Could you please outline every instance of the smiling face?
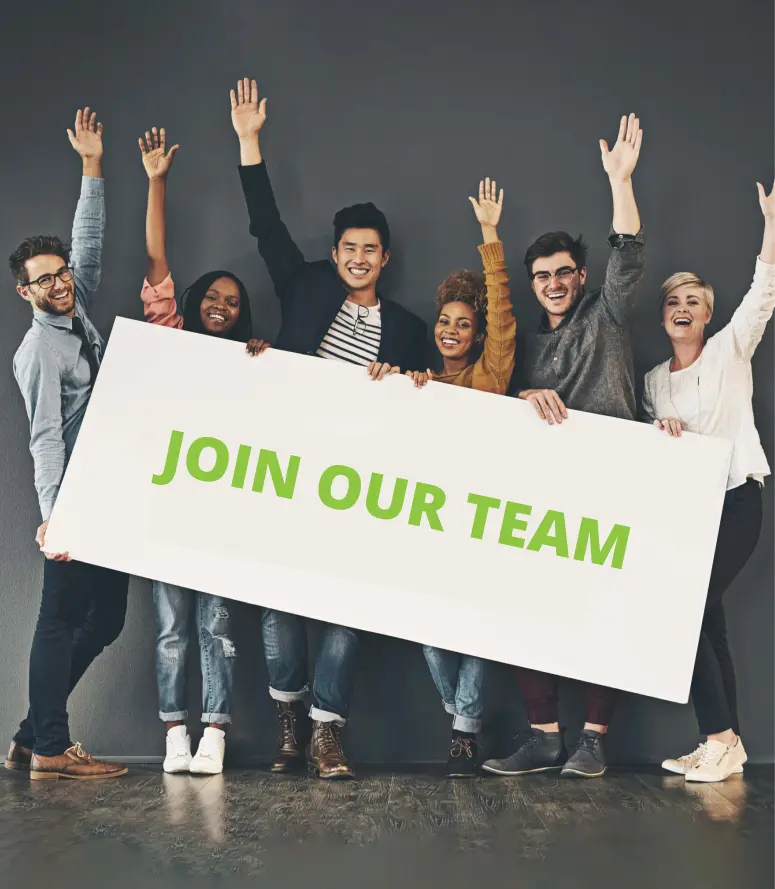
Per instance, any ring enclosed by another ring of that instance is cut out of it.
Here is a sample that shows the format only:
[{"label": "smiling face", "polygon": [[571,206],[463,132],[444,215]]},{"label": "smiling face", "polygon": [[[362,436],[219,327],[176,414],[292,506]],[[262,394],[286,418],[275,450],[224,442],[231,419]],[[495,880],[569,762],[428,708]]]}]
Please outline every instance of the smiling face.
[{"label": "smiling face", "polygon": [[332,256],[340,278],[349,291],[361,291],[376,287],[376,283],[382,269],[388,263],[389,251],[383,251],[380,234],[377,230],[368,228],[348,228],[343,233],[337,246],[332,251]]},{"label": "smiling face", "polygon": [[[17,290],[22,297],[32,304],[35,309],[50,314],[68,316],[73,316],[75,308],[75,281],[69,273],[66,260],[62,257],[50,254],[41,254],[26,260],[24,266],[28,281],[34,282],[40,279],[40,283],[23,284],[17,285]],[[48,283],[58,274],[70,279],[64,281],[59,277],[55,277],[50,287],[40,286]]]},{"label": "smiling face", "polygon": [[236,281],[227,277],[221,277],[214,280],[205,293],[200,306],[200,317],[204,330],[209,334],[219,336],[226,335],[235,325],[239,317],[241,302],[240,291]]},{"label": "smiling face", "polygon": [[562,251],[546,257],[539,257],[534,260],[531,271],[532,287],[540,303],[548,314],[550,326],[555,327],[579,299],[586,276],[586,268],[578,269],[570,252]]},{"label": "smiling face", "polygon": [[444,359],[450,361],[461,361],[467,357],[475,343],[478,335],[478,325],[475,312],[467,303],[460,301],[452,301],[445,304],[441,310],[434,329],[434,336],[436,345]]},{"label": "smiling face", "polygon": [[705,328],[711,318],[712,313],[702,286],[687,283],[676,287],[669,292],[664,301],[662,311],[662,322],[671,341],[689,343],[702,340]]}]

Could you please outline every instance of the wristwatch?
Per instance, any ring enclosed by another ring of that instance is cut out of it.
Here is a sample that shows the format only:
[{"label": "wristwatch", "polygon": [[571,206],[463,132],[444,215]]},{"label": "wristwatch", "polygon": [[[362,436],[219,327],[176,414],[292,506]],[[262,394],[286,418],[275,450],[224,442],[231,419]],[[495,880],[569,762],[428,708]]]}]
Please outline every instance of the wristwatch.
[{"label": "wristwatch", "polygon": [[638,235],[626,234],[619,234],[614,232],[609,236],[608,240],[611,247],[617,249],[621,249],[625,243],[635,241],[637,236]]}]

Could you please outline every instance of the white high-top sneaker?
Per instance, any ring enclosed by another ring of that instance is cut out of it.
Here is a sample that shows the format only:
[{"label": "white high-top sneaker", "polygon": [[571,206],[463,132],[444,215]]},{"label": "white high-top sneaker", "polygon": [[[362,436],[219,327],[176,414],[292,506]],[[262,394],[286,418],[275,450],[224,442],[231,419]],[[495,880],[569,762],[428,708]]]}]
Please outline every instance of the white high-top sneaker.
[{"label": "white high-top sneaker", "polygon": [[191,762],[189,771],[193,774],[208,775],[218,774],[223,771],[223,761],[225,750],[225,734],[223,730],[207,726],[200,741],[197,751]]},{"label": "white high-top sneaker", "polygon": [[722,742],[711,740],[707,741],[702,755],[693,768],[686,772],[685,777],[686,781],[705,782],[716,782],[725,780],[730,774],[742,772],[747,758],[741,739],[738,737],[734,745],[727,745]]},{"label": "white high-top sneaker", "polygon": [[179,725],[169,729],[166,736],[166,754],[163,764],[163,770],[168,773],[183,773],[188,772],[192,761],[191,746],[191,740],[185,725]]}]

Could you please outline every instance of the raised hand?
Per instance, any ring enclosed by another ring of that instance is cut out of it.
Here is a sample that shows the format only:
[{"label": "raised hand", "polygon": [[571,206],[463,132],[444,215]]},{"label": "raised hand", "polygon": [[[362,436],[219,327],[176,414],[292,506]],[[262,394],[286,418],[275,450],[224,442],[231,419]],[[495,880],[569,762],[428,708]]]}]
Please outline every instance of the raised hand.
[{"label": "raised hand", "polygon": [[483,227],[496,228],[499,222],[502,210],[504,192],[501,188],[499,196],[497,192],[496,181],[488,178],[479,183],[479,197],[478,202],[474,197],[469,197],[477,219]]},{"label": "raised hand", "polygon": [[172,163],[175,153],[180,147],[176,144],[166,151],[166,133],[164,128],[158,129],[154,126],[151,131],[145,131],[145,144],[142,137],[137,140],[142,154],[143,165],[150,180],[166,178]]},{"label": "raised hand", "polygon": [[102,140],[103,126],[101,122],[97,122],[97,116],[88,106],[84,109],[77,111],[73,130],[67,129],[68,138],[75,151],[81,156],[84,166],[84,173],[89,168],[89,175],[99,176],[101,160],[103,153],[103,144]]},{"label": "raised hand", "polygon": [[757,186],[759,197],[760,207],[766,220],[771,220],[775,219],[775,181],[773,187],[769,195],[767,195],[762,184],[757,182]]},{"label": "raised hand", "polygon": [[257,81],[245,78],[237,82],[237,90],[230,90],[232,124],[240,140],[250,140],[258,134],[267,118],[266,109],[267,98],[263,98],[259,104]]},{"label": "raised hand", "polygon": [[639,120],[634,114],[621,117],[618,138],[613,148],[609,150],[607,141],[601,139],[600,144],[603,167],[610,179],[621,181],[629,180],[635,168],[639,155],[643,135]]}]

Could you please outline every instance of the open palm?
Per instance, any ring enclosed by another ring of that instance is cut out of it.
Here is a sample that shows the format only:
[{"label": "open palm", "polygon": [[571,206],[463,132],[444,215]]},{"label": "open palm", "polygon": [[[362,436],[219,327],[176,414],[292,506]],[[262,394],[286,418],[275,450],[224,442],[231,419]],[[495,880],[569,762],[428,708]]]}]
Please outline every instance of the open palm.
[{"label": "open palm", "polygon": [[640,128],[639,119],[633,114],[621,118],[618,138],[613,148],[609,150],[606,140],[600,140],[600,144],[603,166],[610,179],[621,180],[629,179],[635,168],[639,155],[643,134]]},{"label": "open palm", "polygon": [[88,105],[85,109],[77,111],[73,130],[68,129],[67,133],[70,143],[76,152],[84,159],[96,160],[101,158],[103,154],[103,144],[102,140],[103,124],[97,122],[95,112],[90,113]]},{"label": "open palm", "polygon": [[497,227],[501,216],[504,193],[502,188],[498,197],[497,195],[496,181],[487,178],[479,183],[479,201],[469,196],[477,219],[482,226]]},{"label": "open palm", "polygon": [[762,184],[757,183],[757,187],[759,195],[759,200],[761,208],[765,218],[771,219],[775,218],[775,181],[773,187],[769,195],[767,195]]},{"label": "open palm", "polygon": [[266,120],[266,97],[259,104],[257,83],[255,79],[251,80],[245,79],[238,81],[237,90],[230,90],[232,124],[239,138],[244,139],[257,135]]},{"label": "open palm", "polygon": [[154,126],[151,131],[145,131],[145,144],[142,138],[138,139],[142,155],[143,164],[149,179],[165,178],[170,168],[175,154],[180,146],[176,144],[166,151],[166,132],[164,128],[158,130]]}]

